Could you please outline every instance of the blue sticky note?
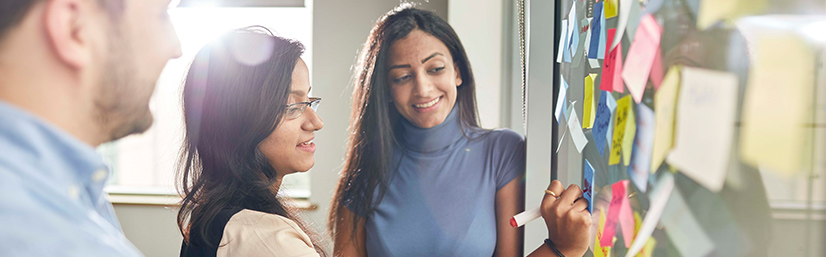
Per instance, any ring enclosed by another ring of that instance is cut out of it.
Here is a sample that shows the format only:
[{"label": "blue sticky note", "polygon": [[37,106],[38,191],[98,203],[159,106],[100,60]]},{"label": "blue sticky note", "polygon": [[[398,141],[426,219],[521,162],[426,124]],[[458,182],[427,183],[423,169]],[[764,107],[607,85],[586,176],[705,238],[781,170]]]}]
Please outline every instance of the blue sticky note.
[{"label": "blue sticky note", "polygon": [[573,20],[569,19],[569,22],[573,22],[573,25],[571,26],[573,29],[569,31],[570,36],[571,40],[569,42],[569,48],[571,48],[571,53],[575,53],[578,49],[578,47],[580,39],[580,30],[579,21],[576,20],[575,14]]},{"label": "blue sticky note", "polygon": [[[607,101],[607,105],[609,109],[609,113],[613,114],[613,113],[617,106],[617,103],[612,94],[607,92],[603,92],[606,96]],[[609,121],[609,124],[607,130],[606,135],[613,135],[613,126],[611,125],[611,121]],[[607,145],[610,150],[612,144],[612,140],[607,140]]]},{"label": "blue sticky note", "polygon": [[647,189],[647,185],[649,174],[655,130],[655,112],[649,108],[645,104],[637,105],[637,111],[636,116],[637,126],[634,144],[632,152],[631,162],[627,171],[632,181],[641,192],[645,193]]},{"label": "blue sticky note", "polygon": [[[604,33],[601,28],[602,26],[601,21],[602,23],[603,10],[603,1],[594,4],[593,8],[594,16],[592,20],[591,31],[591,39],[588,54],[588,58],[593,59],[603,59],[605,58],[598,58],[600,53],[599,51],[601,35],[602,37]],[[604,55],[604,53],[601,54]]]},{"label": "blue sticky note", "polygon": [[588,208],[589,212],[593,212],[593,205],[592,201],[594,184],[594,170],[592,165],[585,159],[584,172],[583,196],[588,202]]},{"label": "blue sticky note", "polygon": [[612,113],[607,104],[607,95],[610,95],[610,93],[605,91],[601,91],[600,96],[599,102],[597,108],[595,121],[593,129],[593,133],[594,139],[600,155],[604,155],[604,150],[606,143],[606,137],[607,131],[610,126],[612,119]]},{"label": "blue sticky note", "polygon": [[600,20],[599,41],[599,47],[597,52],[598,56],[597,55],[598,59],[604,59],[606,50],[605,51],[606,43],[606,24],[604,12],[604,8],[600,14]]},{"label": "blue sticky note", "polygon": [[[567,93],[568,85],[562,76],[560,76],[561,82],[560,91],[559,89],[557,101],[556,103],[555,116],[559,124],[560,122],[561,124],[561,117],[562,115],[567,113]],[[567,117],[566,115],[566,119],[567,121]]]},{"label": "blue sticky note", "polygon": [[561,63],[563,55],[563,52],[567,51],[567,41],[568,39],[567,34],[568,36],[567,30],[568,32],[567,20],[563,20],[562,23],[562,31],[560,35],[558,51],[557,56],[557,60],[556,58],[557,63]]}]

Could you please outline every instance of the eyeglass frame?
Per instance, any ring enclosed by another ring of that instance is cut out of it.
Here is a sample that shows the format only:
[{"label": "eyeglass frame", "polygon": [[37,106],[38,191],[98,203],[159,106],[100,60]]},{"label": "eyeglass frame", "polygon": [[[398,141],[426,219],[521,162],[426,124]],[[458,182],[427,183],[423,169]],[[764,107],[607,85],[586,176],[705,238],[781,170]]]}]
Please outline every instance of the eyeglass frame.
[{"label": "eyeglass frame", "polygon": [[[310,101],[306,102],[302,102],[286,105],[284,111],[285,115],[285,119],[290,120],[299,118],[305,112],[307,107],[312,108],[316,112],[322,98],[320,97],[309,97]],[[301,109],[295,117],[290,117],[288,112],[295,109]]]}]

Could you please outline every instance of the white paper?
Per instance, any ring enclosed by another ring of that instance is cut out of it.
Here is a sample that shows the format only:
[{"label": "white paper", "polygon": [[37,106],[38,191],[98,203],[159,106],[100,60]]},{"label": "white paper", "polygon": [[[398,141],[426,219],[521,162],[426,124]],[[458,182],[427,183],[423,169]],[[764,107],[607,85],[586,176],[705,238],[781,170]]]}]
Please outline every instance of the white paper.
[{"label": "white paper", "polygon": [[674,148],[667,158],[668,163],[674,166],[689,177],[713,192],[719,192],[724,185],[734,130],[738,80],[736,75],[729,73],[689,67],[684,67],[682,73],[682,80],[676,115]]},{"label": "white paper", "polygon": [[568,129],[570,130],[570,134],[576,147],[578,152],[581,153],[588,141],[583,132],[581,127],[580,122],[576,113],[576,111],[572,110],[570,119],[568,121]]}]

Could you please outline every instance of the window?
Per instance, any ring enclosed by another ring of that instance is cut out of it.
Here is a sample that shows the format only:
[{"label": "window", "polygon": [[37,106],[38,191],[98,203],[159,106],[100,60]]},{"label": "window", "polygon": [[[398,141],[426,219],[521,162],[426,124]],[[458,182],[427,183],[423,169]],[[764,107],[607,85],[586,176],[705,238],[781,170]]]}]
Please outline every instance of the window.
[{"label": "window", "polygon": [[[312,1],[306,1],[305,7],[249,7],[245,8],[198,6],[188,5],[170,10],[170,15],[175,26],[182,45],[182,57],[169,62],[163,71],[157,84],[150,106],[155,119],[153,126],[145,133],[128,137],[102,145],[98,149],[110,163],[113,173],[106,190],[111,193],[172,195],[176,194],[174,177],[183,135],[183,120],[180,100],[181,88],[184,75],[193,57],[201,47],[227,30],[253,25],[262,25],[272,30],[276,35],[299,40],[307,47],[303,57],[312,75]],[[285,177],[281,187],[287,196],[301,198],[309,197],[309,176],[303,172]]]}]

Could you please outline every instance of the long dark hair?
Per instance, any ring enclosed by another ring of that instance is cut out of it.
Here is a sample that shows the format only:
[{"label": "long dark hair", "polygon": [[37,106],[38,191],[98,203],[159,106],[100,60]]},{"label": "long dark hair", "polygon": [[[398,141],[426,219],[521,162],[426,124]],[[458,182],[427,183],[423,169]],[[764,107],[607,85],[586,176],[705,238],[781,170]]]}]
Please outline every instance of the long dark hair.
[{"label": "long dark hair", "polygon": [[[293,210],[277,197],[277,188],[272,187],[277,178],[276,171],[266,156],[259,150],[258,145],[275,130],[282,118],[290,91],[294,67],[305,48],[300,42],[275,36],[266,28],[254,26],[228,32],[199,51],[191,65],[185,79],[182,99],[185,124],[185,133],[178,173],[178,189],[183,197],[177,220],[180,231],[187,242],[194,238],[206,239],[209,226],[221,211],[227,209],[247,209],[280,215],[295,221],[312,238],[316,251],[324,255],[316,237],[296,216]],[[211,242],[197,242],[211,247],[218,247]]]},{"label": "long dark hair", "polygon": [[[475,83],[467,55],[456,33],[449,24],[432,12],[415,8],[410,4],[403,4],[381,17],[371,31],[364,45],[354,71],[354,86],[350,130],[344,167],[333,199],[328,226],[331,232],[335,235],[338,222],[337,213],[345,205],[355,213],[351,222],[355,228],[363,219],[357,216],[371,213],[388,188],[388,173],[394,148],[398,143],[395,136],[401,117],[392,103],[388,83],[388,69],[387,60],[391,45],[396,41],[404,38],[412,31],[418,29],[435,37],[445,44],[459,69],[463,83],[458,87],[456,106],[462,127],[478,128],[475,94]],[[378,188],[378,197],[374,199],[374,192]]]}]

